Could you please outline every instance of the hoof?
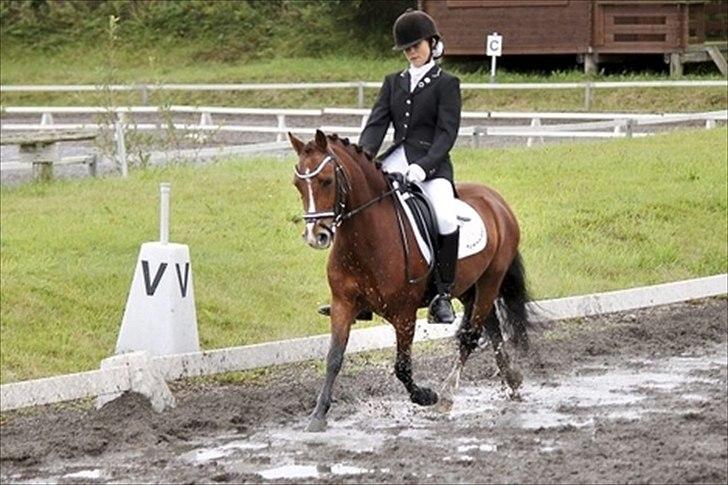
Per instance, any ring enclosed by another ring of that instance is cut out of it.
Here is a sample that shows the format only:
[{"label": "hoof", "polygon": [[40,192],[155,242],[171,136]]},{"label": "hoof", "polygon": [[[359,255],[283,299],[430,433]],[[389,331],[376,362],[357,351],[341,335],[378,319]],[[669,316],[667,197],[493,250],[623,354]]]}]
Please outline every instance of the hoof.
[{"label": "hoof", "polygon": [[411,395],[411,399],[413,403],[423,406],[429,406],[433,405],[438,402],[438,394],[430,389],[422,387],[423,388],[417,388]]},{"label": "hoof", "polygon": [[519,402],[523,401],[523,399],[520,393],[516,390],[511,390],[508,394],[509,399],[513,401]]},{"label": "hoof", "polygon": [[440,397],[435,407],[435,410],[441,413],[445,414],[449,414],[453,406],[453,399],[449,398]]},{"label": "hoof", "polygon": [[306,429],[307,432],[321,432],[325,431],[327,427],[327,423],[325,419],[312,418],[309,424]]}]

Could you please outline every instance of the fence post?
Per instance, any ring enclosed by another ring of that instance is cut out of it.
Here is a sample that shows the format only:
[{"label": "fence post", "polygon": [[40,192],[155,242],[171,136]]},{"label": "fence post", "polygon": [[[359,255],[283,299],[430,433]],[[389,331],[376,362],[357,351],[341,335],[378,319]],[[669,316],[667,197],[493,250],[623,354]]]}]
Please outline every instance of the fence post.
[{"label": "fence post", "polygon": [[211,113],[207,112],[202,112],[200,118],[199,125],[204,126],[209,126],[213,124],[212,121]]},{"label": "fence post", "polygon": [[283,141],[284,137],[283,131],[286,129],[285,120],[285,115],[276,115],[277,117],[278,123],[277,125],[279,130],[276,135],[276,141],[278,142]]},{"label": "fence post", "polygon": [[122,176],[124,177],[128,177],[128,168],[125,145],[124,130],[124,112],[117,112],[115,119],[116,151],[117,165],[121,168]]},{"label": "fence post", "polygon": [[592,101],[592,83],[590,82],[586,82],[585,85],[585,96],[584,103],[585,111],[589,111],[591,109]]},{"label": "fence post", "polygon": [[53,118],[51,113],[43,113],[42,115],[40,124],[43,125],[52,125],[53,123]]},{"label": "fence post", "polygon": [[[530,124],[531,127],[540,127],[541,125],[540,118],[533,118]],[[533,145],[534,137],[528,137],[527,140],[527,147],[531,147]],[[541,142],[543,143],[543,137],[540,137]]]},{"label": "fence post", "polygon": [[633,138],[633,132],[634,120],[632,119],[627,119],[625,125],[625,130],[627,139],[628,138]]},{"label": "fence post", "polygon": [[716,124],[716,123],[714,119],[706,119],[705,129],[710,129],[715,128]]},{"label": "fence post", "polygon": [[357,90],[358,94],[357,103],[358,108],[363,108],[364,106],[364,82],[360,81],[359,80]]},{"label": "fence post", "polygon": [[148,106],[148,89],[146,84],[142,85],[141,86],[141,91],[142,105],[146,106],[147,104]]}]

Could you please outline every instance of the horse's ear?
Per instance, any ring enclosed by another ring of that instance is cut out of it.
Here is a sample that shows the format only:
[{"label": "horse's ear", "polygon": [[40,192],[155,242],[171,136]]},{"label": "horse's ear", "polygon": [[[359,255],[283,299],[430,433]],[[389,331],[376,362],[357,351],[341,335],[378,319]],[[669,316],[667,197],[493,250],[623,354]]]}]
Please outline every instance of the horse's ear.
[{"label": "horse's ear", "polygon": [[315,140],[316,145],[322,150],[327,150],[327,146],[328,144],[326,136],[323,131],[317,129],[316,131]]},{"label": "horse's ear", "polygon": [[296,153],[300,155],[301,152],[305,144],[298,138],[290,132],[288,132],[288,137],[290,142]]}]

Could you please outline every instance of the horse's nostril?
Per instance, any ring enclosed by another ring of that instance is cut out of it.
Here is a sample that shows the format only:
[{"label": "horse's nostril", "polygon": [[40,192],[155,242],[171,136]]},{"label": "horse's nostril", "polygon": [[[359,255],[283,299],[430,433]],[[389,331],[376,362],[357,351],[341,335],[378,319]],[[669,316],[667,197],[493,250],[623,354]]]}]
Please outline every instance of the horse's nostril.
[{"label": "horse's nostril", "polygon": [[328,244],[329,238],[327,234],[325,233],[321,233],[317,235],[317,240],[319,244],[323,246]]}]

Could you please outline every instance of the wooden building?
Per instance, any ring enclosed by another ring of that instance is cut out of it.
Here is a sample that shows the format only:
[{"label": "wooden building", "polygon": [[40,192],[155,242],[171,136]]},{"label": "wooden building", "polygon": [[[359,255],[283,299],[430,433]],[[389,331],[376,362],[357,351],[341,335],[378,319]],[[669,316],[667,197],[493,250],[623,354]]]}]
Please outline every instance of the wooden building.
[{"label": "wooden building", "polygon": [[725,59],[720,50],[726,50],[728,1],[722,0],[419,0],[420,7],[435,19],[446,43],[448,55],[485,55],[485,37],[494,31],[503,36],[503,55],[529,55],[576,54],[589,73],[595,71],[600,63],[632,54],[662,54],[671,65],[671,74],[681,75],[683,62],[714,60],[723,74],[728,74]]}]

